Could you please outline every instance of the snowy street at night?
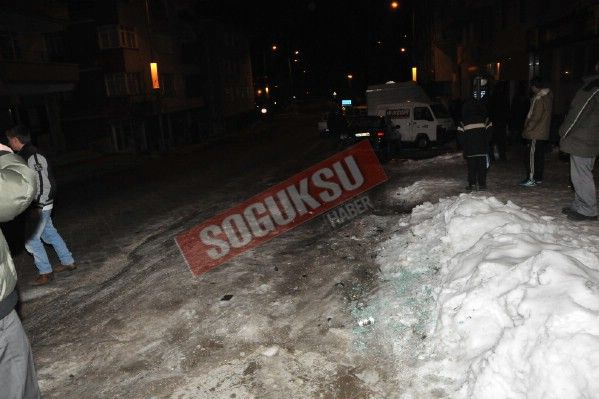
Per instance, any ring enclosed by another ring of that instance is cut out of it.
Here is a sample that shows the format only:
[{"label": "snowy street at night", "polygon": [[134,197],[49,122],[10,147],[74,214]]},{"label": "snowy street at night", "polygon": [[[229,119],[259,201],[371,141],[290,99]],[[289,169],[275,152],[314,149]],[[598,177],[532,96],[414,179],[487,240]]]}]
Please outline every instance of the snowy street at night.
[{"label": "snowy street at night", "polygon": [[[208,146],[175,157],[144,160],[145,164],[130,164],[122,159],[89,183],[65,183],[56,217],[82,266],[45,287],[28,287],[32,261],[24,252],[16,258],[21,284],[22,312],[36,358],[41,388],[49,398],[83,397],[262,398],[296,397],[391,398],[539,398],[594,397],[599,390],[595,373],[599,362],[599,263],[598,259],[599,227],[596,222],[570,222],[560,211],[574,196],[568,187],[568,165],[554,152],[548,155],[546,182],[532,189],[518,186],[522,173],[518,143],[512,146],[509,163],[496,163],[489,172],[489,191],[464,194],[465,168],[460,152],[450,152],[424,160],[394,159],[384,166],[390,181],[368,192],[374,209],[334,229],[323,215],[198,277],[192,276],[175,244],[173,236],[336,152],[335,144],[315,138],[313,112],[295,110],[272,121],[289,129],[270,130],[268,123],[252,133],[252,145],[229,141],[231,160],[217,160]],[[266,147],[278,150],[272,158],[254,157]],[[297,161],[280,169],[284,150]],[[132,185],[130,175],[137,173],[138,182]],[[81,217],[94,229],[82,228]],[[227,163],[227,168],[216,168],[215,162]]]}]

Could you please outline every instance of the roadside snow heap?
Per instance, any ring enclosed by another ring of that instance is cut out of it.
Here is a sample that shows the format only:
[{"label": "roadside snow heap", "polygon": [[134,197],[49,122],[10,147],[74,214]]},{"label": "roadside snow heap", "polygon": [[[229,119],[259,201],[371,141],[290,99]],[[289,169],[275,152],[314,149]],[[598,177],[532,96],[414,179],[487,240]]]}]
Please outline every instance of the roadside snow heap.
[{"label": "roadside snow heap", "polygon": [[[394,236],[384,244],[378,259],[388,286],[380,292],[380,302],[386,302],[379,314],[385,339],[393,345],[401,374],[410,374],[410,386],[402,397],[501,398],[599,398],[599,236],[585,235],[583,226],[557,222],[549,217],[541,217],[510,202],[504,204],[494,198],[462,195],[441,201],[437,204],[426,203],[415,208],[408,220],[404,219]],[[399,338],[399,331],[409,331],[412,338]]]}]

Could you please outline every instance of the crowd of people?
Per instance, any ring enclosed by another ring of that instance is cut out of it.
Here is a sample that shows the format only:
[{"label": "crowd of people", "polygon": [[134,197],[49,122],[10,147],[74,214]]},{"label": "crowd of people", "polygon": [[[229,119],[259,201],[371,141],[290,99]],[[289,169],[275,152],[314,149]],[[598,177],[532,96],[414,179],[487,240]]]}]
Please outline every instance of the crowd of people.
[{"label": "crowd of people", "polygon": [[[519,183],[523,187],[532,188],[542,183],[543,179],[545,158],[549,142],[552,117],[553,95],[547,83],[538,78],[532,79],[529,86],[532,97],[528,98],[519,91],[509,105],[505,82],[498,82],[491,95],[487,97],[488,89],[488,81],[482,77],[477,77],[474,82],[473,96],[462,104],[459,120],[458,140],[462,148],[467,167],[467,191],[487,189],[486,175],[492,161],[507,161],[506,145],[508,129],[519,134],[526,145],[527,159],[525,166],[525,178]],[[570,155],[570,176],[575,195],[572,203],[561,210],[573,221],[598,220],[597,194],[593,176],[593,169],[599,150],[599,61],[595,66],[595,74],[586,77],[571,103],[569,111],[559,129],[559,145],[562,152]]]}]

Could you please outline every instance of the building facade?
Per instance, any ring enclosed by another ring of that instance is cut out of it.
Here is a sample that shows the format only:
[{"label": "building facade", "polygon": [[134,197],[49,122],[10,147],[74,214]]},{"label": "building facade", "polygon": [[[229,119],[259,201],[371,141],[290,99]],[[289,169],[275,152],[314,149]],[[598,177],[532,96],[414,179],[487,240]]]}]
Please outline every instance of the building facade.
[{"label": "building facade", "polygon": [[[34,142],[48,152],[88,150],[104,152],[131,152],[164,151],[171,147],[197,142],[236,126],[255,112],[249,44],[244,33],[223,21],[210,20],[197,13],[192,0],[20,0],[1,2],[0,21],[0,129],[4,130],[18,123],[27,124],[32,130]],[[154,83],[150,65],[155,64],[157,75]]]},{"label": "building facade", "polygon": [[513,95],[519,86],[538,76],[549,82],[555,94],[555,114],[565,113],[581,76],[591,72],[595,61],[599,56],[599,3],[595,0],[479,0],[450,0],[433,2],[430,40],[423,42],[424,52],[428,53],[423,71],[423,81],[442,88],[441,92],[455,98],[466,98],[471,95],[473,77],[482,73],[496,80],[507,81]]},{"label": "building facade", "polygon": [[[69,39],[80,68],[80,81],[75,90],[64,120],[66,135],[72,149],[92,148],[103,151],[138,152],[165,150],[172,146],[192,143],[221,132],[226,122],[241,115],[253,112],[253,93],[240,97],[239,87],[251,87],[245,76],[251,76],[251,66],[245,38],[241,33],[228,30],[224,24],[207,21],[193,14],[193,9],[185,2],[158,0],[115,0],[93,1],[78,0],[69,2],[70,19]],[[151,63],[157,66],[158,88],[152,80]],[[233,42],[241,44],[227,46]]]},{"label": "building facade", "polygon": [[78,64],[72,62],[65,40],[69,22],[66,4],[58,2],[36,2],[24,0],[17,2],[3,2],[0,14],[0,131],[4,132],[8,128],[20,123],[26,124],[30,127],[34,143],[57,152],[63,151],[66,147],[62,121],[64,99],[70,96],[79,80]]}]

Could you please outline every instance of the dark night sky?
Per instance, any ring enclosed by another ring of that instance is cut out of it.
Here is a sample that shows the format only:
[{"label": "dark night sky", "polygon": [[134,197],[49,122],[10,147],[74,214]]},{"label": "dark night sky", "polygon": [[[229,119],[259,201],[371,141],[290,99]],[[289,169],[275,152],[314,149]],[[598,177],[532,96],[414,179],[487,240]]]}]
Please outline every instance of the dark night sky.
[{"label": "dark night sky", "polygon": [[[357,91],[367,84],[378,83],[391,79],[399,80],[403,77],[401,67],[410,63],[409,55],[399,53],[400,47],[410,45],[403,35],[410,33],[408,3],[404,0],[399,10],[390,10],[390,0],[355,1],[307,0],[277,1],[258,1],[208,0],[201,3],[204,12],[221,17],[243,28],[250,35],[254,64],[254,74],[259,77],[265,69],[269,76],[285,73],[285,62],[277,63],[276,56],[285,58],[287,51],[300,50],[299,63],[293,64],[300,76],[304,69],[308,71],[304,83],[307,88],[318,89],[348,88],[347,74],[351,73],[355,77],[352,84]],[[273,54],[270,47],[275,42],[279,47],[278,55]]]}]

